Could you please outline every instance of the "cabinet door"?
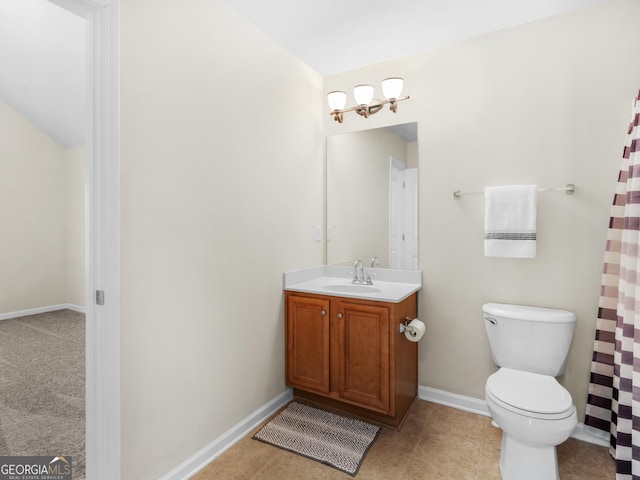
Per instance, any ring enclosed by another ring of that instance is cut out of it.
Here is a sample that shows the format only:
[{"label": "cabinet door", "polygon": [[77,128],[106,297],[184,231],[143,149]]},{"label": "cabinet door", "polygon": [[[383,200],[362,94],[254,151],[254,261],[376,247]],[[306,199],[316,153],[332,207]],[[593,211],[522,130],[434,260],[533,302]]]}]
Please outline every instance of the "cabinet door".
[{"label": "cabinet door", "polygon": [[311,391],[325,393],[329,393],[329,300],[290,294],[287,296],[286,327],[287,354],[286,365],[286,380],[288,385],[298,388]]},{"label": "cabinet door", "polygon": [[337,362],[338,370],[338,394],[343,399],[356,404],[385,413],[390,413],[390,316],[388,307],[373,305],[365,305],[341,300],[336,302],[338,307],[333,315],[337,317],[337,332],[333,332],[332,340],[337,341],[340,354]]}]

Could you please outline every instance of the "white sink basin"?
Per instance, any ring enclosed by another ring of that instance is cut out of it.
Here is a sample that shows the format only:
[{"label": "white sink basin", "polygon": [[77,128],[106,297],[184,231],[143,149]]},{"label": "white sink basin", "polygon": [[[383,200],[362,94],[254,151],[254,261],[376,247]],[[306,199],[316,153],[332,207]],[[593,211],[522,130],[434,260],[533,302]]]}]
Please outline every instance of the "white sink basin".
[{"label": "white sink basin", "polygon": [[353,268],[340,266],[328,266],[324,265],[284,273],[284,290],[326,295],[398,303],[421,288],[421,271],[395,270],[376,268],[367,268],[365,272],[373,277],[373,285],[351,283],[353,278]]},{"label": "white sink basin", "polygon": [[324,285],[321,288],[325,290],[334,292],[353,293],[380,293],[382,290],[371,285],[356,284],[346,283],[340,283],[336,284],[332,284]]}]

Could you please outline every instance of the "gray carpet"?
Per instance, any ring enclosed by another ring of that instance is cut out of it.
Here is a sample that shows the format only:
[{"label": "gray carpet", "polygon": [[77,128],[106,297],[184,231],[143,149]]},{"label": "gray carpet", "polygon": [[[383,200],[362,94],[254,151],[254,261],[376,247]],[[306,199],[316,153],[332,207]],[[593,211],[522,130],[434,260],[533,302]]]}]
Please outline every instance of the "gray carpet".
[{"label": "gray carpet", "polygon": [[0,321],[0,456],[46,456],[69,455],[73,457],[73,480],[85,479],[85,315],[67,309],[54,312]]}]

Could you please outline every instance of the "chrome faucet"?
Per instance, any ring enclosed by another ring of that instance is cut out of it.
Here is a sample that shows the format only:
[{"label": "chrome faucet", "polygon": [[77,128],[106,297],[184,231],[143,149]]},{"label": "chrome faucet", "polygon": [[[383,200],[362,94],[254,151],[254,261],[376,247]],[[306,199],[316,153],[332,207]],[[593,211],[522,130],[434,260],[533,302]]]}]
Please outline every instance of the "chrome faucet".
[{"label": "chrome faucet", "polygon": [[371,279],[371,276],[367,274],[365,279],[365,272],[362,261],[357,259],[354,265],[354,274],[352,282],[354,284],[363,284],[372,285],[373,283]]},{"label": "chrome faucet", "polygon": [[352,282],[354,284],[360,283],[364,283],[364,268],[362,262],[358,259],[354,264],[354,274]]}]

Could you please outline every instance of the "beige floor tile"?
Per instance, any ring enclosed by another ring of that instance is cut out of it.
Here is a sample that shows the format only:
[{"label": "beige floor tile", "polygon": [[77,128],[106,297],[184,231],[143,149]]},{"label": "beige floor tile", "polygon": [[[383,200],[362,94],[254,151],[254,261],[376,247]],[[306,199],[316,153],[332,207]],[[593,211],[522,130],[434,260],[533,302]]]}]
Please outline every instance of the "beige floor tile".
[{"label": "beige floor tile", "polygon": [[501,480],[500,467],[499,469],[500,452],[499,448],[496,450],[490,447],[489,448],[483,443],[479,462],[476,480]]},{"label": "beige floor tile", "polygon": [[399,480],[402,476],[407,467],[407,460],[408,456],[404,454],[405,450],[398,443],[385,444],[384,442],[380,443],[376,441],[367,454],[357,476],[358,479],[367,480]]},{"label": "beige floor tile", "polygon": [[414,458],[409,463],[406,470],[402,476],[402,480],[437,480],[446,479],[449,473],[447,465],[440,463],[430,461],[424,458]]},{"label": "beige floor tile", "polygon": [[400,431],[387,428],[383,428],[374,445],[392,446],[400,449],[404,452],[404,456],[412,454],[422,435],[424,428],[424,424],[412,419],[407,419],[402,427]]},{"label": "beige floor tile", "polygon": [[[412,407],[401,431],[384,428],[368,453],[355,479],[365,480],[500,480],[499,464],[502,433],[500,429],[492,426],[490,418],[423,401],[416,401]],[[354,478],[331,467],[254,440],[248,436],[196,475],[193,480],[346,480]],[[558,447],[558,461],[562,480],[612,480],[615,476],[615,463],[606,448],[570,439]]]},{"label": "beige floor tile", "polygon": [[456,435],[470,438],[476,440],[481,440],[486,418],[482,416],[468,412],[440,405],[435,405],[433,412],[429,416],[426,423],[426,430],[430,430],[448,434],[452,433]]},{"label": "beige floor tile", "polygon": [[271,461],[267,464],[252,477],[252,480],[293,479],[318,480],[324,480],[329,473],[326,466],[313,460],[280,449],[274,448],[273,455]]},{"label": "beige floor tile", "polygon": [[491,450],[496,450],[499,452],[501,448],[502,438],[502,430],[498,427],[493,425],[491,417],[486,417],[484,420],[484,425],[482,437],[483,452]]},{"label": "beige floor tile", "polygon": [[265,465],[271,461],[275,447],[259,442],[248,437],[246,437],[239,442],[193,477],[192,480],[246,480],[251,479],[256,472],[262,469]]},{"label": "beige floor tile", "polygon": [[407,420],[411,420],[415,421],[419,423],[424,423],[436,408],[436,404],[429,402],[418,400],[413,403],[410,409],[407,416]]},{"label": "beige floor tile", "polygon": [[[324,480],[344,480],[355,479],[353,477],[332,467],[326,467],[329,471],[327,472],[327,476]],[[360,472],[355,477],[356,480],[361,480]]]},{"label": "beige floor tile", "polygon": [[479,463],[481,448],[481,442],[470,438],[449,433],[442,433],[426,429],[413,455],[429,459],[433,462],[437,462],[442,464],[461,465],[470,470],[475,469]]},{"label": "beige floor tile", "polygon": [[396,462],[386,463],[378,461],[363,464],[358,473],[356,478],[359,480],[400,480],[407,467],[405,462]]},{"label": "beige floor tile", "polygon": [[580,474],[584,477],[593,478],[597,478],[610,476],[615,470],[615,462],[608,452],[608,448],[584,442],[570,438],[558,447],[558,461],[560,474],[566,476],[574,474]]},{"label": "beige floor tile", "polygon": [[472,464],[460,464],[440,462],[428,457],[420,456],[414,456],[409,463],[407,468],[401,480],[444,480],[449,479],[472,480],[476,478],[477,466]]}]

